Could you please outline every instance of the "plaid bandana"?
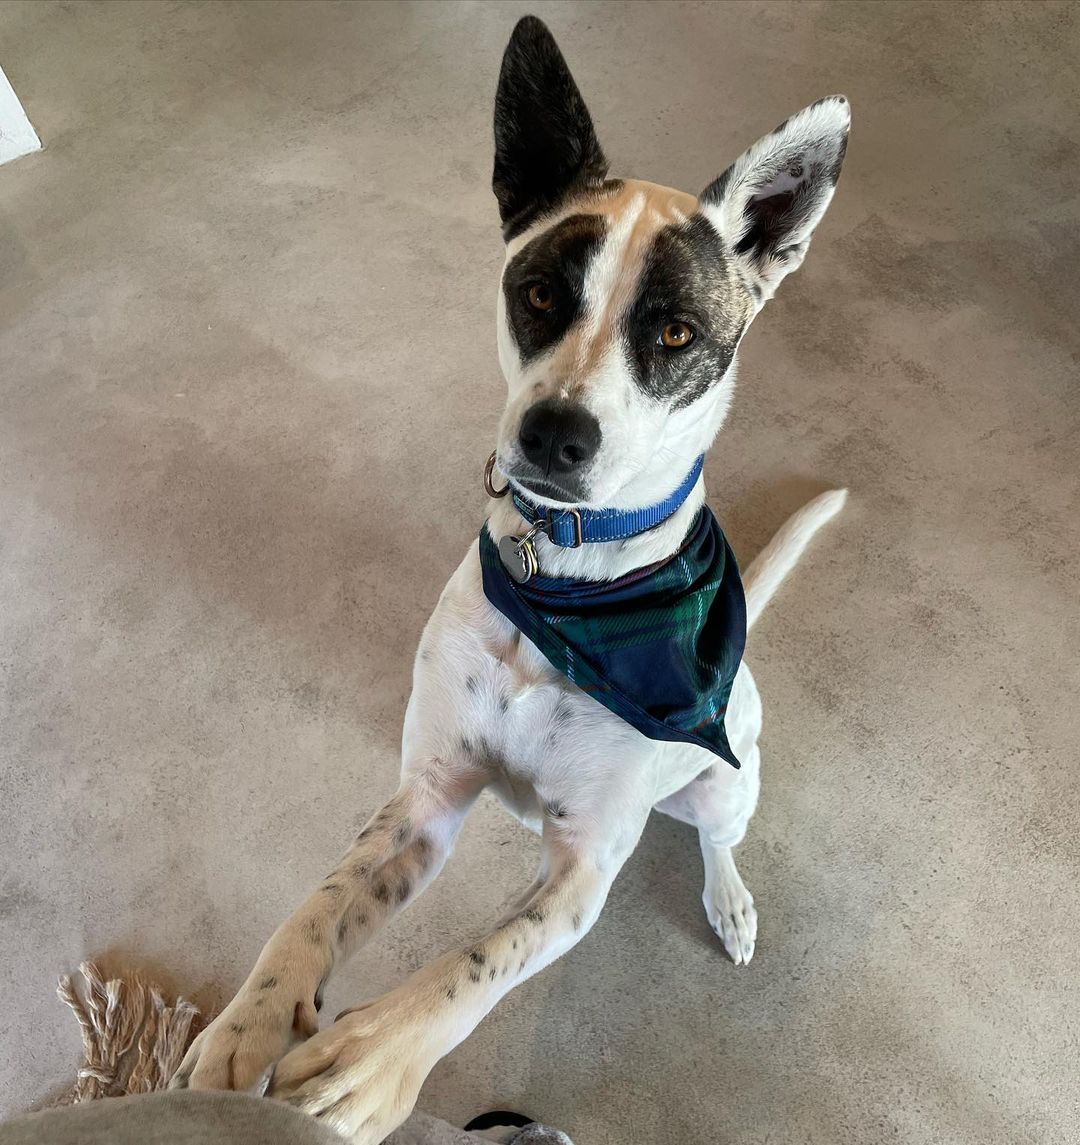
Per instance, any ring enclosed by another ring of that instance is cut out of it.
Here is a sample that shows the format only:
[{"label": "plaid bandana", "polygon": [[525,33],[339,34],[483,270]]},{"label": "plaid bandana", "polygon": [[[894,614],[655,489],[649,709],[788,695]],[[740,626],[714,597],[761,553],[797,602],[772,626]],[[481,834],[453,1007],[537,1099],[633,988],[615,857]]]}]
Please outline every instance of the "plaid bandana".
[{"label": "plaid bandana", "polygon": [[650,739],[694,744],[715,753],[736,768],[741,766],[729,747],[724,725],[727,703],[745,646],[746,622],[743,590],[735,559],[712,512],[703,507],[681,549],[670,558],[607,583],[537,576],[523,585],[512,581],[485,526],[479,537],[484,591],[489,602],[529,638],[560,673]]}]

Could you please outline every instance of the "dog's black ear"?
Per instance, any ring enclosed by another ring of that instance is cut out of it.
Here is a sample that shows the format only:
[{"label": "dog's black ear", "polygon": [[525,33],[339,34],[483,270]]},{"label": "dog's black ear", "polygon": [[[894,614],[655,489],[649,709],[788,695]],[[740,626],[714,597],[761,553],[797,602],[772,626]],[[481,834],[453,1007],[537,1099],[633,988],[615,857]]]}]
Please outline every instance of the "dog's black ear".
[{"label": "dog's black ear", "polygon": [[802,263],[813,231],[830,203],[844,158],[850,124],[850,109],[845,96],[835,96],[820,100],[799,112],[748,150],[700,195],[701,210],[742,263],[748,281],[760,300],[771,297],[780,281]]},{"label": "dog's black ear", "polygon": [[555,206],[570,189],[603,181],[608,165],[597,140],[588,111],[557,44],[544,23],[534,16],[525,16],[515,26],[503,58],[496,97],[494,122],[495,150],[493,185],[507,239],[541,213]]}]

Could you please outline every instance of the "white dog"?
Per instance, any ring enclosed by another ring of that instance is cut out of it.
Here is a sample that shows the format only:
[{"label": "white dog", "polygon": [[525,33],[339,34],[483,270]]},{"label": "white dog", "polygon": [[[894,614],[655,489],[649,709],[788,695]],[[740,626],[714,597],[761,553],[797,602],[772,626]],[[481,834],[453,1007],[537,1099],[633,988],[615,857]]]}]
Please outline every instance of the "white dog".
[{"label": "white dog", "polygon": [[[757,914],[733,859],[759,796],[760,699],[748,667],[732,668],[729,697],[712,712],[730,750],[708,749],[696,731],[655,739],[573,682],[490,600],[475,543],[445,589],[421,640],[404,727],[400,788],[360,834],[331,875],[271,938],[238,995],[192,1046],[173,1084],[195,1088],[249,1089],[273,1071],[268,1093],[301,1106],[360,1143],[378,1143],[407,1116],[433,1064],[462,1041],[507,992],[564,953],[587,934],[654,807],[698,828],[705,869],[704,904],[710,922],[736,965],[749,962],[755,947]],[[820,100],[763,138],[697,197],[651,183],[611,180],[587,110],[552,37],[540,20],[527,16],[515,29],[503,61],[496,102],[494,183],[507,245],[498,310],[498,355],[510,389],[495,455],[516,496],[493,500],[486,529],[519,580],[532,576],[611,583],[643,569],[672,567],[693,528],[707,517],[698,462],[723,422],[733,388],[736,350],[746,328],[785,275],[797,268],[833,193],[845,151],[850,109],[842,96]],[[539,875],[499,925],[478,940],[425,966],[390,993],[349,1011],[318,1033],[322,987],[336,965],[425,889],[449,856],[464,816],[487,787],[544,840]],[[751,626],[814,532],[841,508],[845,493],[821,495],[787,523],[745,575],[746,626]],[[630,520],[644,507],[655,507],[658,522],[617,539],[590,539],[589,529]],[[732,621],[741,654],[741,594]]]}]

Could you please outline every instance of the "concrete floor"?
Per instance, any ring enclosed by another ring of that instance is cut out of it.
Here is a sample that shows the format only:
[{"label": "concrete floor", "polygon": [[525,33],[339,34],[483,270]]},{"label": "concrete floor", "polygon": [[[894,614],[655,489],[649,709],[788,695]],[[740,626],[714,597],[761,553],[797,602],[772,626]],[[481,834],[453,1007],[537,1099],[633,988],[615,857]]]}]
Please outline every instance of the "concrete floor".
[{"label": "concrete floor", "polygon": [[[694,834],[669,820],[653,821],[594,932],[568,957],[517,992],[430,1077],[420,1104],[456,1122],[492,1104],[521,1107],[567,1127],[581,1143],[1061,1143],[1076,1139],[1078,999],[1078,497],[1078,10],[1074,5],[532,4],[563,41],[616,171],[698,190],[755,138],[811,99],[841,89],[853,100],[855,128],[839,193],[806,263],[748,337],[734,413],[707,463],[712,503],[744,560],[812,491],[847,484],[854,495],[756,629],[749,651],[766,703],[764,796],[739,861],[763,919],[754,964],[735,971],[704,922]],[[88,955],[147,968],[209,1005],[229,997],[273,927],[329,867],[366,813],[392,788],[413,648],[437,593],[482,520],[481,471],[502,401],[492,314],[501,247],[489,184],[491,102],[500,53],[521,4],[58,5],[32,2],[0,7],[0,57],[46,148],[0,170],[0,919],[0,1107],[20,1111],[69,1078],[79,1051],[76,1027],[52,995],[55,976]],[[482,929],[532,876],[536,843],[491,803],[482,805],[440,883],[333,984],[328,1013],[390,986],[414,966]]]}]

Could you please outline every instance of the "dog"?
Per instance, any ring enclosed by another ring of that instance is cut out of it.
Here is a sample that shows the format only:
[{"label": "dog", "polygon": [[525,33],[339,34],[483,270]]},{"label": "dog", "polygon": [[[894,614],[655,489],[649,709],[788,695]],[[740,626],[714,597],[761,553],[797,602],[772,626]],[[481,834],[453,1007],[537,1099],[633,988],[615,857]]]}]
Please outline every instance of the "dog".
[{"label": "dog", "polygon": [[[709,922],[737,966],[753,958],[757,928],[754,901],[736,867],[732,849],[743,839],[759,793],[761,701],[745,661],[732,680],[724,720],[735,768],[696,742],[652,739],[571,681],[485,595],[480,557],[474,544],[444,590],[420,641],[403,729],[401,786],[360,832],[335,870],[269,940],[238,994],[191,1046],[172,1084],[177,1088],[245,1090],[266,1083],[268,1094],[305,1109],[361,1145],[382,1141],[410,1113],[421,1085],[435,1063],[464,1039],[508,991],[558,958],[587,934],[654,808],[698,828],[705,871],[703,901]],[[851,120],[847,100],[835,95],[803,109],[753,146],[697,197],[647,182],[607,179],[607,164],[582,97],[549,30],[533,16],[517,23],[504,56],[496,94],[494,186],[507,250],[498,302],[498,357],[509,388],[493,464],[519,495],[491,500],[486,532],[531,554],[542,577],[606,583],[672,559],[702,512],[705,488],[694,467],[725,420],[734,385],[736,351],[746,329],[785,276],[798,267],[835,190]],[[348,1011],[319,1033],[322,990],[333,969],[424,890],[443,867],[467,812],[486,788],[543,839],[539,876],[489,934],[426,965],[389,993]],[[746,628],[751,627],[816,530],[841,509],[846,493],[840,489],[818,497],[786,523],[744,575]],[[558,544],[521,514],[522,497],[545,514],[624,513],[663,502],[682,479],[686,495],[660,523],[619,540]]]}]

